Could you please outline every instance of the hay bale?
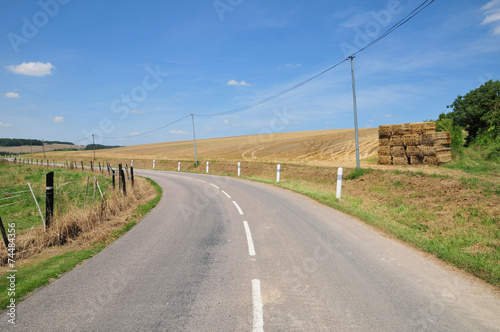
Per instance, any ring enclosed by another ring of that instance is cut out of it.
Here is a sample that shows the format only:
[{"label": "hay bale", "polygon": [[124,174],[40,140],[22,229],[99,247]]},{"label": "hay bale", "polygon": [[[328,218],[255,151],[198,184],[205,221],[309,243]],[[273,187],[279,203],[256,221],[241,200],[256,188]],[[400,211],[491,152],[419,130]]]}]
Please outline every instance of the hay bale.
[{"label": "hay bale", "polygon": [[390,155],[391,150],[389,146],[379,146],[378,153],[379,157],[382,156],[390,156],[391,154]]},{"label": "hay bale", "polygon": [[436,165],[438,164],[437,157],[433,156],[425,156],[423,159],[423,164],[428,165]]},{"label": "hay bale", "polygon": [[404,147],[400,146],[394,146],[390,148],[390,153],[392,157],[406,157],[406,153]]},{"label": "hay bale", "polygon": [[410,129],[410,123],[405,123],[407,124],[402,124],[402,129],[403,135],[406,135],[411,134]]},{"label": "hay bale", "polygon": [[393,137],[395,135],[403,135],[403,126],[401,125],[392,125],[391,128],[392,133]]},{"label": "hay bale", "polygon": [[390,139],[390,146],[403,146],[404,144],[403,140],[403,136],[401,135],[392,135]]},{"label": "hay bale", "polygon": [[392,134],[392,130],[390,125],[383,125],[379,126],[379,138],[388,137],[390,137]]},{"label": "hay bale", "polygon": [[421,144],[421,135],[411,134],[407,134],[409,135],[404,135],[403,138],[404,146],[408,147],[411,146],[417,146]]},{"label": "hay bale", "polygon": [[431,146],[427,146],[421,145],[420,147],[419,145],[420,155],[424,157],[427,156],[435,156],[435,148]]},{"label": "hay bale", "polygon": [[437,154],[436,157],[438,165],[442,165],[448,163],[452,161],[452,158],[451,151],[446,153]]},{"label": "hay bale", "polygon": [[379,156],[378,160],[378,164],[381,165],[392,165],[392,157],[388,156]]},{"label": "hay bale", "polygon": [[389,146],[390,144],[390,138],[379,138],[379,146]]},{"label": "hay bale", "polygon": [[408,157],[410,158],[410,164],[413,165],[421,165],[422,163],[422,158],[418,156],[412,156]]},{"label": "hay bale", "polygon": [[396,165],[408,165],[409,163],[408,158],[406,157],[393,157],[393,164]]},{"label": "hay bale", "polygon": [[446,146],[451,144],[451,136],[449,132],[436,132],[432,133],[424,134],[422,136],[422,143],[423,145],[432,146],[437,146],[442,145]]},{"label": "hay bale", "polygon": [[422,155],[422,154],[419,147],[417,146],[408,146],[406,150],[406,153],[408,157],[421,157]]},{"label": "hay bale", "polygon": [[423,124],[423,134],[432,133],[436,132],[436,123],[434,122],[426,122],[424,123]]},{"label": "hay bale", "polygon": [[423,123],[411,123],[410,126],[410,134],[417,134],[419,135],[423,133]]}]

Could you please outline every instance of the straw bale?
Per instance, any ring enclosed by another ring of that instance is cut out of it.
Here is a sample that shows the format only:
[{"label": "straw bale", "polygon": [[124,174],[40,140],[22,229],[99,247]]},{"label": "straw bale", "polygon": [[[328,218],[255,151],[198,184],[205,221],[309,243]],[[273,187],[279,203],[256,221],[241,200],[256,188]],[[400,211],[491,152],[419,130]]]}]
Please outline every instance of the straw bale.
[{"label": "straw bale", "polygon": [[422,155],[419,147],[417,146],[408,146],[406,150],[406,153],[408,157],[421,157]]},{"label": "straw bale", "polygon": [[423,132],[423,123],[411,123],[410,126],[410,133],[413,134],[422,134]]},{"label": "straw bale", "polygon": [[379,146],[378,153],[379,156],[390,156],[390,152],[391,150],[389,146]]},{"label": "straw bale", "polygon": [[419,145],[419,151],[420,149],[421,156],[435,156],[435,149],[434,147],[421,145],[420,147]]},{"label": "straw bale", "polygon": [[406,157],[406,153],[404,147],[400,146],[394,146],[390,148],[391,156],[394,157]]},{"label": "straw bale", "polygon": [[410,164],[413,165],[421,165],[422,163],[422,158],[418,156],[412,156],[408,157],[410,158]]},{"label": "straw bale", "polygon": [[403,126],[401,125],[393,125],[390,127],[392,127],[391,129],[393,137],[395,135],[403,135]]},{"label": "straw bale", "polygon": [[403,140],[403,136],[399,135],[392,135],[390,139],[390,146],[403,146],[404,144]]},{"label": "straw bale", "polygon": [[407,165],[409,164],[408,159],[407,157],[393,157],[393,164],[396,165]]},{"label": "straw bale", "polygon": [[436,158],[439,166],[440,165],[453,161],[452,160],[451,150],[450,152],[442,153],[436,155]]},{"label": "straw bale", "polygon": [[388,156],[379,156],[378,159],[378,164],[383,165],[392,165],[392,157]]},{"label": "straw bale", "polygon": [[428,165],[436,165],[438,164],[437,157],[433,156],[425,156],[423,159],[423,164]]},{"label": "straw bale", "polygon": [[436,132],[436,123],[434,122],[426,122],[424,123],[423,124],[423,134],[432,133]]},{"label": "straw bale", "polygon": [[379,126],[379,138],[388,137],[390,137],[392,133],[392,129],[390,125],[383,125]]},{"label": "straw bale", "polygon": [[379,138],[379,146],[389,146],[390,144],[390,138],[386,137],[388,138],[383,137],[385,138]]},{"label": "straw bale", "polygon": [[408,147],[411,146],[417,146],[421,144],[421,135],[411,134],[407,135],[404,135],[403,138],[404,145]]},{"label": "straw bale", "polygon": [[410,123],[408,123],[400,125],[402,126],[403,135],[411,134],[410,127]]},{"label": "straw bale", "polygon": [[422,144],[424,145],[431,146],[446,145],[444,146],[451,144],[451,136],[449,132],[433,132],[435,133],[430,133],[422,135]]}]

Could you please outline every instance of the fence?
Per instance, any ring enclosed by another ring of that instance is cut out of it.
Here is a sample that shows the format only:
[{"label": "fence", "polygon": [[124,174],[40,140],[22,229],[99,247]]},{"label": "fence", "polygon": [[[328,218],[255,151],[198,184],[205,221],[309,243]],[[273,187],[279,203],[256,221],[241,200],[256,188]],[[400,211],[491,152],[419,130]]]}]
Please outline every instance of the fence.
[{"label": "fence", "polygon": [[[17,159],[13,162],[54,168],[58,167],[75,170],[76,173],[70,172],[62,173],[56,180],[54,170],[44,174],[45,181],[41,180],[43,173],[43,168],[39,169],[38,179],[33,182],[27,182],[23,184],[0,187],[0,230],[6,246],[8,247],[7,236],[1,220],[2,215],[9,223],[16,222],[17,230],[22,232],[27,229],[41,225],[47,230],[50,226],[56,211],[62,212],[69,206],[85,207],[90,204],[95,205],[96,201],[104,202],[106,198],[106,192],[115,189],[115,171],[108,162],[107,167],[107,175],[99,162],[99,174],[88,174],[98,172],[93,167],[89,169],[82,166],[85,173],[77,171],[76,162],[69,162],[59,163],[47,161],[22,159]],[[119,191],[126,196],[127,177],[133,187],[134,181],[133,167],[128,176],[128,164],[123,171],[122,164],[118,165],[120,180]],[[66,177],[70,181],[64,181]],[[41,212],[45,207],[45,213]]]}]

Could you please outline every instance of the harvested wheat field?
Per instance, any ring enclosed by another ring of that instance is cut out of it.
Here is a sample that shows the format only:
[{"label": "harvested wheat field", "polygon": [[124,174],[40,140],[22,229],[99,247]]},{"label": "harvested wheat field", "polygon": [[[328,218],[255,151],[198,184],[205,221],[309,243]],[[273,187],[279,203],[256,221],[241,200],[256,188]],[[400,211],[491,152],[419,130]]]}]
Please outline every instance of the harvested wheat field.
[{"label": "harvested wheat field", "polygon": [[[342,129],[338,130],[328,130],[282,133],[197,140],[198,160],[224,160],[270,162],[280,162],[297,163],[318,166],[334,166],[355,164],[356,157],[355,144],[355,135],[353,129]],[[96,158],[101,159],[119,159],[128,160],[132,159],[169,160],[194,160],[194,153],[193,140],[187,141],[163,143],[131,146],[107,150],[96,150]],[[378,141],[378,129],[360,129],[359,133],[360,143],[360,159],[368,159],[377,157]],[[72,151],[53,154],[59,158],[65,157],[69,159],[91,157],[93,151]]]}]

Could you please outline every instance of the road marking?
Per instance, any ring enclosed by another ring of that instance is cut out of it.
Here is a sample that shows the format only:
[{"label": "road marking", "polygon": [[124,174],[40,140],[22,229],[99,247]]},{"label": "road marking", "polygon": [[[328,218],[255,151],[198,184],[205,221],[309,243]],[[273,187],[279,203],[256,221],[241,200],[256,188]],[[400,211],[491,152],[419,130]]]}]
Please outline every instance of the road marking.
[{"label": "road marking", "polygon": [[219,187],[211,183],[210,182],[210,186],[212,186],[218,189],[221,189]]},{"label": "road marking", "polygon": [[255,252],[254,245],[250,229],[248,224],[247,221],[243,221],[247,239],[249,251],[249,255],[251,256],[255,256],[256,253]]},{"label": "road marking", "polygon": [[261,291],[260,287],[261,283],[259,279],[253,279],[252,282],[253,309],[253,332],[264,332],[263,325],[264,327],[263,316],[263,305],[261,295]]},{"label": "road marking", "polygon": [[239,206],[234,200],[233,203],[238,210],[240,214],[241,215],[243,215],[244,214],[242,210]]},{"label": "road marking", "polygon": [[224,194],[229,198],[230,198],[232,197],[223,190],[221,190],[223,194]]},{"label": "road marking", "polygon": [[196,181],[197,181],[204,183],[208,183],[206,181],[197,179]]}]

